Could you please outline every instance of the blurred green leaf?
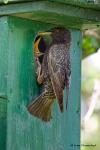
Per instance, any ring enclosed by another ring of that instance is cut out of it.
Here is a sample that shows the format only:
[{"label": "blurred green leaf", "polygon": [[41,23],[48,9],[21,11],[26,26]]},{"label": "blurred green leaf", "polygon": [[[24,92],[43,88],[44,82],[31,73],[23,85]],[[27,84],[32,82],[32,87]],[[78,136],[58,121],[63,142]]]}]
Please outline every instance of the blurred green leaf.
[{"label": "blurred green leaf", "polygon": [[82,50],[83,58],[84,58],[93,53],[94,53],[99,49],[100,45],[99,41],[94,37],[89,35],[88,36],[84,36],[83,38],[82,45],[83,52]]}]

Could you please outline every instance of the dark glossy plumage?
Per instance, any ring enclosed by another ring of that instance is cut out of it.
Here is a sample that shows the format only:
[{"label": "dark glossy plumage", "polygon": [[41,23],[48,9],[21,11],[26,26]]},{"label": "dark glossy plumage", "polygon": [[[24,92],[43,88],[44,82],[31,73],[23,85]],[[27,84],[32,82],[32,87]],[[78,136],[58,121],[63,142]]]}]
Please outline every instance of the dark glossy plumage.
[{"label": "dark glossy plumage", "polygon": [[[51,38],[52,36],[52,41],[48,49],[46,49],[44,54],[40,56],[44,57],[43,58],[42,64],[39,60],[40,55],[38,56],[37,57],[37,63],[40,65],[37,65],[37,70],[41,69],[40,70],[42,71],[38,71],[37,75],[37,79],[38,83],[42,84],[43,88],[43,91],[41,95],[31,103],[28,107],[29,112],[33,115],[43,120],[44,121],[49,121],[51,118],[51,108],[55,98],[58,100],[59,106],[62,113],[63,111],[63,91],[66,85],[67,90],[67,94],[68,96],[70,82],[71,68],[70,56],[70,52],[69,50],[71,38],[70,36],[70,32],[67,30],[63,28],[54,28],[53,30],[52,28]],[[68,102],[68,98],[67,96],[67,100]]]}]

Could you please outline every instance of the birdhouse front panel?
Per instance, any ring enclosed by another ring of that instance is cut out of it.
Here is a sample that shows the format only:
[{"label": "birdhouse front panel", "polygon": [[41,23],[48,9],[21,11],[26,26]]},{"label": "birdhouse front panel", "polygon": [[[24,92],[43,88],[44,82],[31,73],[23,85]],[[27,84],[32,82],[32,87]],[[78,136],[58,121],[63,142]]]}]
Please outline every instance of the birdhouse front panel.
[{"label": "birdhouse front panel", "polygon": [[[72,150],[74,144],[79,144],[80,140],[80,101],[79,103],[80,97],[80,76],[81,54],[80,46],[79,44],[81,39],[81,35],[79,31],[69,29],[71,36],[70,53],[71,51],[71,67],[72,65],[71,71],[72,73],[68,104],[67,111],[66,108],[66,88],[64,94],[64,112],[60,113],[59,106],[56,99],[52,109],[52,118],[49,122],[45,122],[31,115],[27,109],[27,106],[38,96],[39,96],[42,90],[40,85],[37,82],[35,66],[35,62],[33,50],[34,46],[34,41],[38,33],[49,30],[57,26],[52,24],[48,24],[40,22],[23,19],[16,17],[9,17],[7,18],[9,33],[8,50],[8,68],[7,91],[7,96],[9,100],[7,104],[7,124],[6,145],[6,149],[9,150],[49,150],[65,150],[67,149]],[[74,149],[77,150],[80,148],[74,145]]]}]

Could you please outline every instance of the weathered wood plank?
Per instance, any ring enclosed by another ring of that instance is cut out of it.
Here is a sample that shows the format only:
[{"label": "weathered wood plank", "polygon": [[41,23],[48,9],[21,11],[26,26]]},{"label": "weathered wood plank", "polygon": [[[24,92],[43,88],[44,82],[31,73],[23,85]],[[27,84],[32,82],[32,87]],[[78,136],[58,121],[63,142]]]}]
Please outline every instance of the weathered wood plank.
[{"label": "weathered wood plank", "polygon": [[[0,33],[0,97],[6,97],[7,82],[7,67],[8,61],[7,56],[8,42],[8,33],[7,22],[7,18],[5,17],[1,17],[0,20],[0,30],[1,28]],[[5,36],[6,33],[6,38]]]},{"label": "weathered wood plank", "polygon": [[[98,0],[93,1],[95,0],[70,0],[72,1],[68,0],[45,0],[46,1],[60,2],[61,3],[74,5],[87,8],[91,8],[92,10],[92,8],[98,10],[100,10],[100,5],[97,4],[100,4],[100,1]],[[6,3],[4,4],[10,3],[14,3],[27,2],[32,2],[37,0],[0,0],[0,3]],[[40,0],[42,1],[44,1],[42,0]]]},{"label": "weathered wood plank", "polygon": [[[4,4],[11,3],[15,3],[26,2],[27,1],[28,2],[32,0],[0,0],[1,5],[3,2]],[[33,0],[33,1],[34,1],[35,0]]]},{"label": "weathered wood plank", "polygon": [[100,1],[97,2],[97,0],[93,1],[95,0],[49,0],[52,1],[56,2],[54,1],[62,3],[67,4],[73,5],[77,7],[78,6],[84,8],[89,8],[97,10],[100,10]]},{"label": "weathered wood plank", "polygon": [[7,129],[7,100],[4,101],[4,99],[0,98],[0,150],[6,150],[6,143]]},{"label": "weathered wood plank", "polygon": [[7,60],[8,56],[7,58],[8,46],[8,28],[7,17],[1,17],[0,20],[0,150],[5,150],[6,148],[6,131],[7,127],[6,129],[7,123],[7,70],[8,58]]},{"label": "weathered wood plank", "polygon": [[99,27],[100,23],[100,15],[99,11],[93,9],[87,8],[88,9],[79,7],[73,5],[69,5],[55,2],[47,2],[45,1],[41,2],[39,1],[37,2],[22,3],[18,4],[10,4],[5,6],[1,6],[0,9],[0,15],[15,15],[21,17],[39,21],[44,22],[55,24],[66,25],[71,27],[72,28],[76,28],[80,29],[83,25],[90,24],[88,25],[94,24],[95,26],[98,25]]}]

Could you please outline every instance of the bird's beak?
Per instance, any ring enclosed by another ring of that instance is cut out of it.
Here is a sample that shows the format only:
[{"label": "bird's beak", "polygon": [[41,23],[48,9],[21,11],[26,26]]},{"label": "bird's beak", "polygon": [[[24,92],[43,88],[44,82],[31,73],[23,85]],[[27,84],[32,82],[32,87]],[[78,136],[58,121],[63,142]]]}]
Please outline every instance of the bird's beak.
[{"label": "bird's beak", "polygon": [[42,36],[47,35],[51,35],[52,32],[47,32],[49,31],[45,32],[39,32],[38,35]]}]

